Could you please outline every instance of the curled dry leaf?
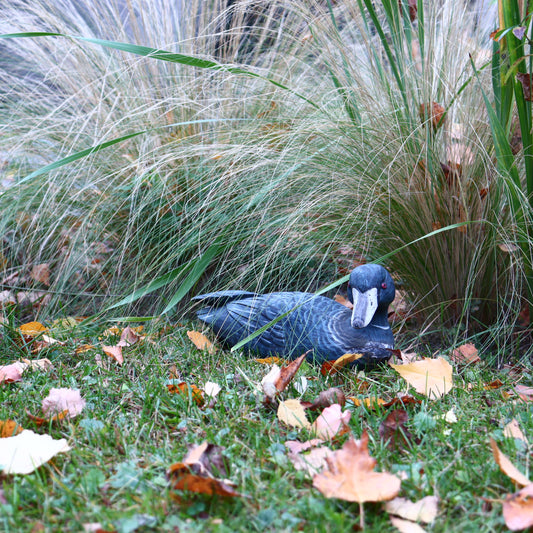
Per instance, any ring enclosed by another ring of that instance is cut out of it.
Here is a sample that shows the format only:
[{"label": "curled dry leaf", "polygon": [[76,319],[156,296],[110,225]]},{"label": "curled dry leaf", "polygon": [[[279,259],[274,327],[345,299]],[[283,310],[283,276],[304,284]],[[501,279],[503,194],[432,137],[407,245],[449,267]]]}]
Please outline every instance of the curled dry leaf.
[{"label": "curled dry leaf", "polygon": [[210,495],[215,495],[230,497],[238,497],[242,495],[234,490],[234,485],[231,481],[224,479],[216,479],[215,474],[227,475],[226,463],[223,459],[222,454],[223,449],[221,447],[205,442],[190,449],[186,456],[181,463],[176,463],[170,466],[167,475],[174,490],[181,490]]},{"label": "curled dry leaf", "polygon": [[195,331],[187,331],[187,335],[196,347],[200,350],[204,350],[211,354],[213,354],[216,350],[216,348],[212,342],[203,334],[199,332]]},{"label": "curled dry leaf", "polygon": [[340,404],[334,404],[325,408],[320,415],[311,426],[311,431],[317,438],[325,440],[330,440],[337,436],[343,435],[350,430],[348,424],[351,417],[351,411],[342,411]]},{"label": "curled dry leaf", "polygon": [[370,457],[368,450],[368,433],[364,431],[360,440],[356,440],[352,437],[345,443],[341,449],[334,452],[326,459],[328,468],[313,477],[313,486],[319,490],[326,498],[337,498],[352,502],[381,501],[390,500],[399,493],[401,482],[399,478],[386,472],[375,472],[376,460]]},{"label": "curled dry leaf", "polygon": [[405,425],[408,420],[408,413],[403,409],[395,409],[389,413],[381,423],[379,429],[380,438],[387,443],[387,447],[391,449],[404,449],[407,444],[411,440],[412,436],[405,426]]},{"label": "curled dry leaf", "polygon": [[454,363],[461,364],[474,364],[480,362],[481,358],[479,357],[477,348],[472,343],[466,343],[453,350],[451,358]]},{"label": "curled dry leaf", "polygon": [[33,370],[50,370],[53,366],[50,360],[46,358],[29,360],[31,359],[22,358],[21,361]]},{"label": "curled dry leaf", "polygon": [[281,368],[279,376],[275,384],[278,392],[284,391],[288,385],[292,380],[302,364],[306,357],[307,352],[296,359],[292,361],[287,365]]},{"label": "curled dry leaf", "polygon": [[337,359],[332,361],[325,361],[322,365],[321,370],[321,374],[325,376],[334,374],[349,364],[363,357],[363,353],[348,353],[343,355]]},{"label": "curled dry leaf", "polygon": [[533,484],[529,484],[519,491],[513,494],[507,495],[503,504],[503,516],[507,527],[512,531],[522,530],[533,526]]},{"label": "curled dry leaf", "polygon": [[384,504],[384,509],[389,513],[411,521],[420,521],[426,523],[430,523],[434,521],[438,512],[438,504],[439,500],[437,496],[427,496],[416,502],[411,502],[410,500],[403,498],[396,498]]},{"label": "curled dry leaf", "polygon": [[424,358],[424,360],[402,365],[390,364],[408,383],[414,387],[417,392],[425,395],[431,399],[437,399],[448,393],[453,387],[453,368],[444,358],[440,357],[436,359]]},{"label": "curled dry leaf", "polygon": [[532,101],[531,80],[532,76],[528,73],[520,73],[520,72],[516,74],[517,80],[521,83],[523,92],[524,99],[528,101]]},{"label": "curled dry leaf", "polygon": [[275,365],[282,364],[285,360],[281,358],[276,356],[271,357],[255,359],[254,360],[254,361],[260,364],[267,365]]},{"label": "curled dry leaf", "polygon": [[29,474],[48,461],[57,454],[67,452],[70,448],[67,443],[66,439],[62,439],[56,440],[48,435],[39,435],[30,430],[23,430],[20,434],[11,437],[0,439],[0,469],[3,474]]},{"label": "curled dry leaf", "polygon": [[102,345],[102,349],[104,353],[111,357],[117,362],[121,365],[123,364],[124,360],[124,358],[122,352],[122,347],[120,346],[110,346]]},{"label": "curled dry leaf", "polygon": [[525,486],[530,485],[530,480],[516,468],[506,455],[501,452],[497,445],[495,441],[491,437],[490,443],[494,458],[496,462],[502,471],[515,482],[520,485]]},{"label": "curled dry leaf", "polygon": [[[308,475],[313,476],[325,468],[327,465],[326,459],[332,455],[333,451],[324,446],[319,447],[313,447],[306,453],[289,451],[288,456],[289,459],[297,471],[298,470],[305,471]],[[314,439],[321,442],[319,439]]]},{"label": "curled dry leaf", "polygon": [[79,390],[67,388],[52,388],[49,393],[49,394],[42,402],[42,410],[45,415],[54,415],[67,410],[67,418],[73,418],[82,412],[86,404],[85,400],[81,396]]},{"label": "curled dry leaf", "polygon": [[25,371],[28,365],[22,362],[16,362],[9,365],[0,366],[0,383],[9,383],[21,381],[23,372]]},{"label": "curled dry leaf", "polygon": [[289,399],[279,403],[277,414],[279,420],[289,426],[299,428],[305,428],[309,429],[311,425],[307,419],[304,407],[298,399]]},{"label": "curled dry leaf", "polygon": [[128,326],[124,328],[121,334],[120,339],[117,346],[123,347],[127,347],[132,345],[140,341],[143,337],[138,334],[136,330]]},{"label": "curled dry leaf", "polygon": [[270,370],[263,378],[261,381],[261,386],[263,391],[268,399],[273,399],[277,395],[278,391],[276,384],[278,380],[281,373],[281,368],[275,363]]},{"label": "curled dry leaf", "polygon": [[67,409],[64,410],[53,415],[47,418],[43,417],[36,416],[27,411],[26,412],[27,416],[38,426],[47,425],[51,423],[56,423],[71,417],[67,416],[69,414]]},{"label": "curled dry leaf", "polygon": [[323,409],[331,405],[335,404],[339,404],[341,407],[345,405],[346,401],[345,395],[341,389],[333,387],[321,392],[320,392],[318,396],[314,402],[308,408],[312,410],[319,409]]},{"label": "curled dry leaf", "polygon": [[440,127],[444,124],[444,120],[445,108],[441,105],[435,102],[430,103],[432,104],[421,104],[419,110],[420,117],[423,123],[429,120],[434,130],[438,129]]},{"label": "curled dry leaf", "polygon": [[14,436],[22,432],[23,428],[19,424],[12,420],[0,420],[0,438],[5,438]]}]

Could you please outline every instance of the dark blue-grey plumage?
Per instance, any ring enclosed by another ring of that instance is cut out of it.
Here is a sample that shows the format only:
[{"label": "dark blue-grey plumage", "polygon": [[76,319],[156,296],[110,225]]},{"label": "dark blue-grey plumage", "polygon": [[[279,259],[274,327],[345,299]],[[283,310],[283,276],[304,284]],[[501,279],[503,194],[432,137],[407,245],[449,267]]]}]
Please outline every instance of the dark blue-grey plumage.
[{"label": "dark blue-grey plumage", "polygon": [[375,363],[390,357],[394,342],[393,335],[387,320],[388,306],[393,301],[395,292],[394,282],[388,272],[381,266],[369,264],[360,266],[352,271],[348,287],[348,298],[354,305],[353,311],[329,298],[301,292],[280,292],[261,294],[243,291],[222,291],[196,296],[192,300],[200,300],[205,306],[197,312],[198,318],[211,326],[219,338],[228,346],[234,345],[284,313],[291,312],[244,346],[246,350],[266,356],[296,357],[309,351],[308,359],[321,362],[336,359],[346,353],[364,353],[363,357],[356,362],[359,366]]}]

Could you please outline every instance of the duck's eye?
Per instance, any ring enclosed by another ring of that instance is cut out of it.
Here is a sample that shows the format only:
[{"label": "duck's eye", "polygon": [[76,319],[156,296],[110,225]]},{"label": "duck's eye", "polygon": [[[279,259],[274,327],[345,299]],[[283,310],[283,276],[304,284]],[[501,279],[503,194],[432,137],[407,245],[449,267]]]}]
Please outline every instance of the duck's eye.
[{"label": "duck's eye", "polygon": [[381,285],[382,290],[383,289],[386,289],[387,287],[387,285],[384,281]]}]

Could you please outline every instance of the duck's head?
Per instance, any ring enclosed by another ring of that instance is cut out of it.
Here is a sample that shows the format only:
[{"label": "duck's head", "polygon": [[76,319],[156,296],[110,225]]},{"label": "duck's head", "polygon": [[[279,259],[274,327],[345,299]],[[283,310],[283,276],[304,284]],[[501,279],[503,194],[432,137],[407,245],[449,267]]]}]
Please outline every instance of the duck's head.
[{"label": "duck's head", "polygon": [[392,278],[386,269],[379,265],[373,264],[365,264],[354,269],[351,273],[348,286],[348,298],[353,305],[353,310],[351,320],[352,327],[357,328],[363,328],[369,325],[379,308],[386,314],[388,306],[394,299],[395,295],[395,286]]}]

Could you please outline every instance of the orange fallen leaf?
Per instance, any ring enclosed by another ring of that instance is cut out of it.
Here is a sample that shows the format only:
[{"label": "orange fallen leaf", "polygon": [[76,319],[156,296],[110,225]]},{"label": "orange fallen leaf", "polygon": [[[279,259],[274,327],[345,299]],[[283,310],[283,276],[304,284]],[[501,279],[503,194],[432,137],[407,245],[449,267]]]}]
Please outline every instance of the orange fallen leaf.
[{"label": "orange fallen leaf", "polygon": [[352,437],[345,443],[341,449],[336,451],[326,459],[328,468],[313,477],[313,486],[319,490],[326,498],[337,498],[349,501],[362,503],[368,501],[381,501],[393,499],[399,493],[401,482],[399,478],[387,472],[375,472],[376,460],[369,455],[368,448],[368,435],[365,429],[360,440],[356,440]]},{"label": "orange fallen leaf", "polygon": [[522,530],[533,526],[533,484],[529,484],[519,491],[513,494],[507,495],[503,504],[503,516],[507,527],[513,531]]},{"label": "orange fallen leaf", "polygon": [[418,404],[422,403],[421,400],[417,399],[412,396],[404,394],[396,397],[389,401],[384,403],[382,407],[390,407],[399,404],[403,406],[406,406],[410,404]]},{"label": "orange fallen leaf", "polygon": [[23,431],[23,428],[16,422],[12,420],[0,420],[0,438],[4,438],[11,437],[20,433]]},{"label": "orange fallen leaf", "polygon": [[425,358],[421,361],[400,365],[390,364],[409,384],[413,386],[418,393],[426,395],[429,399],[437,399],[448,393],[453,387],[453,368],[444,358],[438,357],[437,359]]},{"label": "orange fallen leaf", "polygon": [[203,393],[198,387],[193,384],[189,384],[185,382],[182,382],[178,384],[168,384],[167,388],[170,393],[185,395],[191,394],[192,399],[199,405],[203,405],[204,401]]},{"label": "orange fallen leaf", "polygon": [[424,124],[428,119],[430,121],[434,130],[442,126],[444,122],[445,108],[441,105],[435,102],[430,103],[432,104],[421,104],[419,110],[420,118]]},{"label": "orange fallen leaf", "polygon": [[23,336],[28,337],[33,337],[38,336],[49,330],[49,329],[39,322],[34,321],[24,324],[19,327],[19,330]]},{"label": "orange fallen leaf", "polygon": [[506,455],[501,452],[496,443],[491,437],[490,439],[490,443],[494,458],[496,462],[502,471],[515,482],[520,485],[524,486],[531,485],[529,479],[516,468]]},{"label": "orange fallen leaf", "polygon": [[196,347],[200,350],[204,350],[211,354],[213,354],[216,350],[214,344],[203,334],[199,332],[195,331],[187,331],[187,335]]},{"label": "orange fallen leaf", "polygon": [[279,376],[275,383],[276,389],[280,392],[284,391],[288,385],[292,380],[299,369],[301,365],[305,359],[307,354],[302,354],[302,355],[285,366],[281,367]]},{"label": "orange fallen leaf", "polygon": [[284,362],[284,359],[281,358],[276,356],[271,357],[255,359],[253,360],[259,364],[268,365],[280,364]]},{"label": "orange fallen leaf", "polygon": [[91,344],[82,344],[75,349],[75,354],[77,355],[93,350],[95,347]]},{"label": "orange fallen leaf", "polygon": [[334,374],[349,364],[363,357],[363,354],[359,353],[347,353],[335,360],[330,361],[326,361],[322,364],[321,371],[321,375],[325,376]]},{"label": "orange fallen leaf", "polygon": [[353,309],[353,305],[348,299],[341,295],[338,294],[334,296],[334,300],[344,306],[350,309]]},{"label": "orange fallen leaf", "polygon": [[102,345],[102,349],[107,355],[111,357],[117,362],[121,365],[123,364],[124,360],[124,358],[122,352],[122,347],[120,346],[110,346]]},{"label": "orange fallen leaf", "polygon": [[373,409],[379,406],[384,406],[387,402],[381,398],[373,396],[369,397],[363,398],[349,397],[346,399],[350,401],[357,407],[361,406],[363,405],[369,409]]},{"label": "orange fallen leaf", "polygon": [[46,424],[60,422],[70,417],[69,416],[69,411],[66,409],[53,415],[48,417],[42,417],[34,415],[27,411],[26,412],[27,416],[38,426],[41,426]]},{"label": "orange fallen leaf", "polygon": [[458,364],[474,364],[480,362],[481,358],[479,357],[477,348],[471,343],[466,343],[453,350],[451,357],[452,361]]}]

